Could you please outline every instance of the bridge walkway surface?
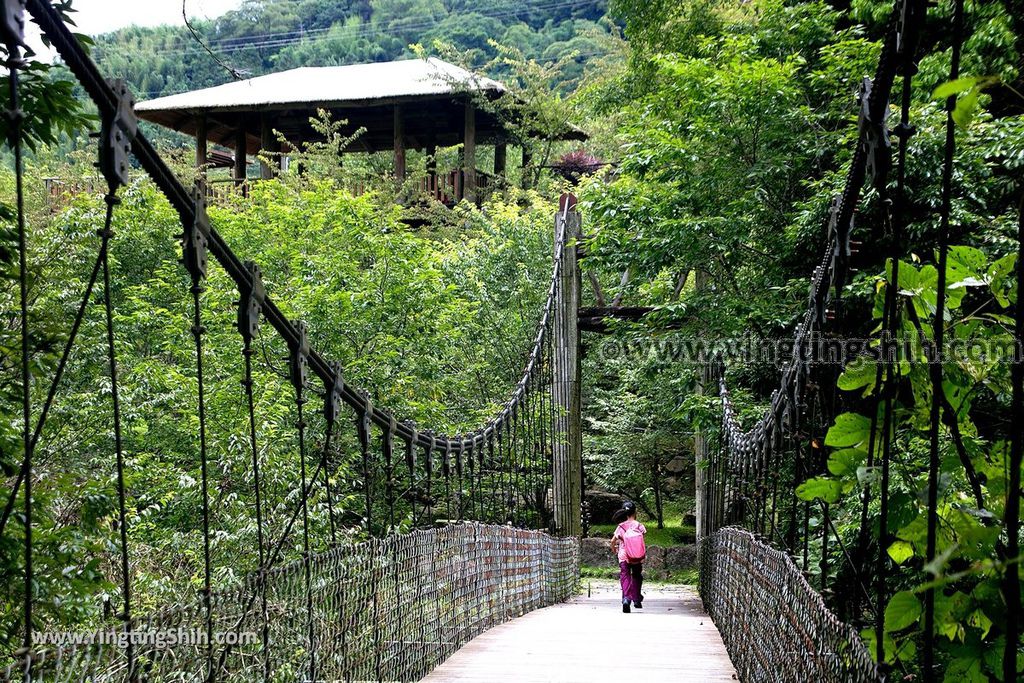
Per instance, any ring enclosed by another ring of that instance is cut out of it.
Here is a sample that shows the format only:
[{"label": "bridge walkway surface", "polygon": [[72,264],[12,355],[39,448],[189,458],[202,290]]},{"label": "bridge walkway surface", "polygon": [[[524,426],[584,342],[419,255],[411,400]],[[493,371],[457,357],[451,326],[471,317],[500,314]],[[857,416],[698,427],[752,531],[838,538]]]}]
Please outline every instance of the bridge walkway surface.
[{"label": "bridge walkway surface", "polygon": [[608,581],[592,581],[589,598],[585,579],[583,594],[563,603],[543,608],[493,628],[473,639],[423,680],[433,683],[465,681],[482,682],[550,683],[693,682],[736,681],[737,677],[718,630],[703,609],[700,599],[693,587],[647,584],[643,609],[622,614],[617,583]]}]

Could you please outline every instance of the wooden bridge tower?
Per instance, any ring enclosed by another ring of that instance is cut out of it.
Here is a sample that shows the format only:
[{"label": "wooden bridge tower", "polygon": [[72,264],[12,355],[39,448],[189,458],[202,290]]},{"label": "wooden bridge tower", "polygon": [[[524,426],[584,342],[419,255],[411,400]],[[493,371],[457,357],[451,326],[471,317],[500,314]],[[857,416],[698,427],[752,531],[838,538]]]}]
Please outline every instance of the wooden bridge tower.
[{"label": "wooden bridge tower", "polygon": [[580,300],[580,275],[577,252],[577,242],[581,232],[581,218],[576,206],[576,196],[569,194],[562,196],[555,222],[556,257],[560,235],[564,235],[564,246],[560,255],[561,262],[554,309],[553,332],[553,378],[552,389],[555,412],[553,430],[553,507],[555,531],[565,536],[582,536],[582,444],[580,362],[580,339],[578,325],[578,312]]}]

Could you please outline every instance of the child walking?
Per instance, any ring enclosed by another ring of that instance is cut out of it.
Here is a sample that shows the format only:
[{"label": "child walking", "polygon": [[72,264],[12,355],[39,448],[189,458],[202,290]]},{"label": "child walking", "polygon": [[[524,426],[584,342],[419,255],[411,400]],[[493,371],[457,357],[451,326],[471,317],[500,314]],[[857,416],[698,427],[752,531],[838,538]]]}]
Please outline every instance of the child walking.
[{"label": "child walking", "polygon": [[622,613],[630,613],[632,605],[639,609],[642,609],[642,569],[645,556],[645,548],[644,535],[647,529],[636,520],[637,509],[633,501],[625,501],[622,508],[613,517],[613,521],[621,521],[612,536],[612,550],[617,553],[620,569],[620,583],[622,594]]}]

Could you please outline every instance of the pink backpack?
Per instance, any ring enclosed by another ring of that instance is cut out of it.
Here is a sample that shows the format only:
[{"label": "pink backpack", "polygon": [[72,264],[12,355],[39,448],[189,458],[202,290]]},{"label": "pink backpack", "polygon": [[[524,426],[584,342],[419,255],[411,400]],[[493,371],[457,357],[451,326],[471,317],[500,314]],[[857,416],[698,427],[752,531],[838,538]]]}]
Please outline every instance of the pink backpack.
[{"label": "pink backpack", "polygon": [[621,533],[623,546],[627,560],[631,564],[636,564],[644,561],[646,554],[644,535],[640,530],[640,525],[635,523],[627,526],[625,522],[619,525]]}]

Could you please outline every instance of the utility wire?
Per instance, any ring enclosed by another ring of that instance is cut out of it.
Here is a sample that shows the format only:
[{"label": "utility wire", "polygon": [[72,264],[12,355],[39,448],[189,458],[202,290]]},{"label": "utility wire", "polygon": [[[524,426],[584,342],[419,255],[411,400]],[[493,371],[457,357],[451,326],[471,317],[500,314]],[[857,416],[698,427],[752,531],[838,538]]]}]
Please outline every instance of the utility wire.
[{"label": "utility wire", "polygon": [[242,80],[243,77],[239,71],[222,61],[203,41],[201,37],[189,21],[186,10],[187,0],[182,0],[182,13],[183,19],[187,28],[196,42],[204,48],[204,49],[216,63],[229,72],[235,80]]}]

